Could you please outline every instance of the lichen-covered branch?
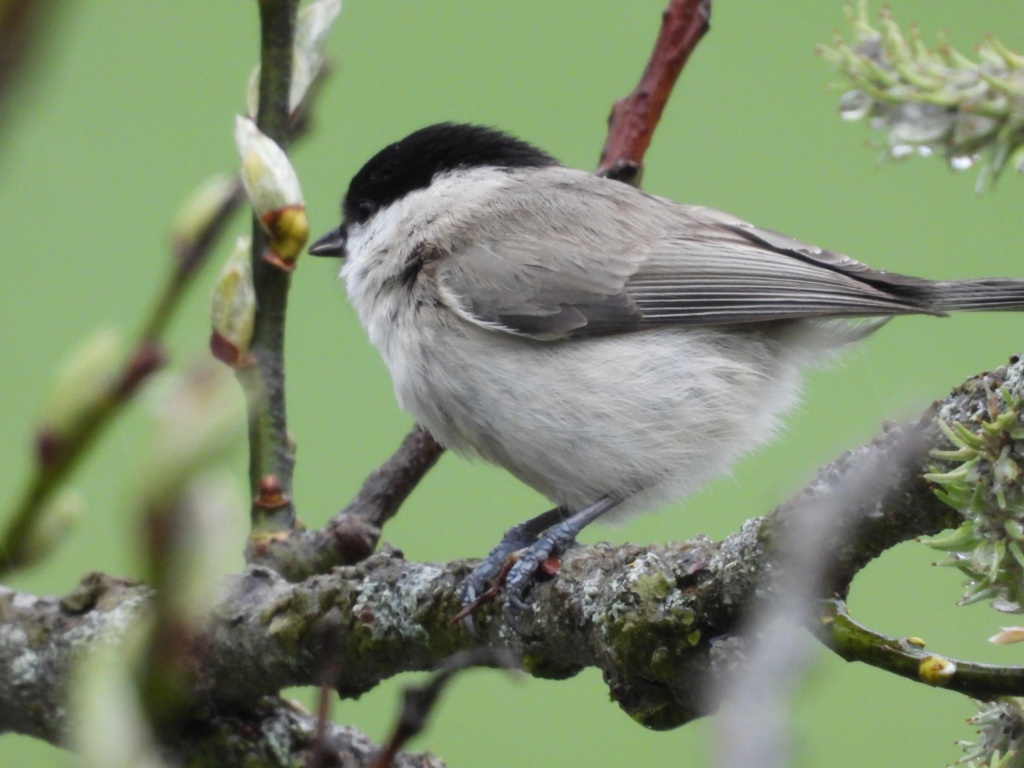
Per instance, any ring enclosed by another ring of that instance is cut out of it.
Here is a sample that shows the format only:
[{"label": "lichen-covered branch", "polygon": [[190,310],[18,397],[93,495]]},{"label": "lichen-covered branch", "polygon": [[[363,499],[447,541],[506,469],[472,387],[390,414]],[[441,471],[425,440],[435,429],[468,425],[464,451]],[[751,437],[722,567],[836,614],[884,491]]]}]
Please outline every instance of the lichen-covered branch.
[{"label": "lichen-covered branch", "polygon": [[71,592],[61,597],[37,597],[0,587],[0,678],[5,682],[0,687],[0,732],[11,731],[39,738],[54,744],[63,744],[68,726],[68,694],[71,669],[87,654],[107,643],[121,643],[127,630],[143,618],[152,598],[152,590],[144,585],[99,574],[90,574]]},{"label": "lichen-covered branch", "polygon": [[[0,587],[0,668],[5,685],[0,686],[0,732],[19,732],[60,746],[66,743],[68,725],[68,686],[73,670],[86,654],[94,653],[103,646],[121,644],[129,630],[148,615],[154,592],[145,585],[92,573],[70,594],[57,598],[37,598]],[[184,764],[201,754],[209,765],[265,764],[300,765],[315,744],[331,765],[369,766],[382,749],[354,728],[323,723],[318,735],[316,719],[293,704],[270,694],[235,708],[217,707],[203,713],[203,727],[181,731],[173,741],[173,750]],[[443,764],[430,754],[398,753],[394,765],[404,768],[443,768]]]},{"label": "lichen-covered branch", "polygon": [[[521,657],[525,669],[536,676],[563,679],[590,665],[601,669],[614,697],[629,715],[651,728],[674,728],[712,709],[711,684],[732,663],[737,627],[752,608],[773,596],[775,556],[797,522],[795,506],[839,507],[851,526],[823,546],[833,566],[830,579],[819,586],[820,597],[842,596],[856,573],[878,554],[900,542],[950,526],[958,514],[936,497],[923,476],[933,465],[930,448],[948,445],[933,419],[941,405],[945,419],[956,412],[971,420],[990,410],[988,387],[972,380],[914,426],[891,426],[868,446],[844,454],[793,500],[768,516],[748,521],[738,532],[717,543],[703,538],[660,546],[600,545],[572,550],[562,559],[557,575],[530,594],[532,611],[521,618],[525,639],[507,628],[500,603],[483,608],[476,616],[477,638],[449,620],[461,606],[455,589],[473,564],[460,561],[439,565],[412,563],[387,550],[359,563],[292,584],[266,568],[252,567],[226,585],[208,624],[197,636],[197,701],[211,701],[228,708],[273,695],[288,686],[320,684],[325,659],[342,672],[335,687],[342,696],[357,696],[402,671],[431,669],[456,652],[476,647],[505,648]],[[51,602],[51,617],[40,623],[33,598],[8,592],[0,610],[0,678],[30,682],[46,690],[20,688],[17,699],[0,693],[0,727],[51,734],[66,684],[40,660],[55,647],[52,658],[65,658],[76,637],[83,647],[94,641],[103,625],[119,625],[139,615],[150,598],[144,588],[94,578],[82,597]],[[986,375],[985,382],[1021,379],[1024,365],[1017,363]],[[27,711],[25,703],[35,697],[48,706]],[[1011,675],[1005,692],[1023,693]],[[978,689],[962,688],[973,695],[989,695],[992,687]],[[62,617],[65,604],[74,606],[72,619]],[[872,661],[867,651],[846,656]],[[860,493],[849,494],[851,477]],[[864,489],[864,476],[878,480]],[[95,628],[82,636],[82,626]]]}]

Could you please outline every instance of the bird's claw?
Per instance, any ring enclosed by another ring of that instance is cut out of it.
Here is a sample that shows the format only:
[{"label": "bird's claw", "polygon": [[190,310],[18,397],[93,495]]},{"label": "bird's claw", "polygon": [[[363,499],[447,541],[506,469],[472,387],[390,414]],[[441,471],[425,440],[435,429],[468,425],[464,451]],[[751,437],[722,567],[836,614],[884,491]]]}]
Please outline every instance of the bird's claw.
[{"label": "bird's claw", "polygon": [[[495,599],[501,587],[505,582],[507,576],[515,561],[510,555],[495,572],[490,556],[482,562],[463,582],[460,586],[460,599],[463,607],[451,620],[452,624],[462,621],[467,630],[474,636],[478,636],[472,616],[480,607]],[[484,588],[490,580],[491,586]]]},{"label": "bird's claw", "polygon": [[550,564],[552,545],[543,537],[525,549],[507,554],[500,566],[496,566],[490,555],[469,575],[460,587],[460,595],[463,608],[452,620],[453,624],[461,619],[468,631],[477,636],[476,628],[471,616],[481,606],[494,600],[503,586],[506,594],[504,612],[507,623],[519,636],[524,636],[519,620],[523,612],[530,608],[524,597],[539,573],[552,574]]},{"label": "bird's claw", "polygon": [[[493,599],[503,584],[506,592],[505,613],[508,624],[520,637],[525,637],[519,625],[518,618],[529,606],[524,599],[538,572],[552,576],[557,570],[557,564],[552,557],[570,548],[575,542],[576,537],[584,527],[621,501],[620,497],[604,496],[573,514],[560,506],[507,530],[502,540],[474,570],[461,586],[460,592],[463,608],[453,621],[461,619],[472,634],[477,634],[470,616],[481,605]],[[483,589],[490,581],[491,587]]]}]

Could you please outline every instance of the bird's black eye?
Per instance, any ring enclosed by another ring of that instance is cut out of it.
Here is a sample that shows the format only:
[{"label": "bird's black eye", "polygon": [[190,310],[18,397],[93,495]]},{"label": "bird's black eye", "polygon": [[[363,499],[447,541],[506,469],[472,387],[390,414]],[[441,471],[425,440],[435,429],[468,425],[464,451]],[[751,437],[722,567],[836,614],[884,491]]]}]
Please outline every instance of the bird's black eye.
[{"label": "bird's black eye", "polygon": [[377,206],[374,202],[367,200],[363,200],[356,205],[356,219],[359,224],[363,224],[377,212]]}]

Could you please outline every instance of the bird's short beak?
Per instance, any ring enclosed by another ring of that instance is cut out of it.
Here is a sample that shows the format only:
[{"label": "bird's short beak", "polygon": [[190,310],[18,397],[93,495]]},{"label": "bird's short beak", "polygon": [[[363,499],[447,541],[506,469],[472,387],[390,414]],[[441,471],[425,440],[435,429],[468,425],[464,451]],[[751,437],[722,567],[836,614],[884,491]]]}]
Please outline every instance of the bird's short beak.
[{"label": "bird's short beak", "polygon": [[308,249],[308,253],[313,256],[322,256],[339,257],[345,255],[346,236],[342,228],[338,228],[330,231],[315,241]]}]

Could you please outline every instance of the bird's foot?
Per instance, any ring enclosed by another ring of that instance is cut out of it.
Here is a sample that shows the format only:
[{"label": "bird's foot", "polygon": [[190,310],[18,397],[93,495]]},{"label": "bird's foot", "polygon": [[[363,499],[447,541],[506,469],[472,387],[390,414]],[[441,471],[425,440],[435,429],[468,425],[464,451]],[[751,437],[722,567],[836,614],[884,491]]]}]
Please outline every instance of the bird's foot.
[{"label": "bird's foot", "polygon": [[528,552],[537,542],[540,535],[570,514],[561,508],[556,508],[524,522],[506,531],[501,541],[476,567],[460,586],[460,596],[463,609],[453,618],[453,622],[462,620],[468,630],[475,635],[476,631],[471,615],[481,606],[495,599],[510,572],[516,568],[523,552]]},{"label": "bird's foot", "polygon": [[581,530],[621,501],[622,497],[605,496],[573,514],[562,508],[554,509],[508,530],[502,540],[474,570],[459,588],[463,609],[454,620],[462,619],[470,633],[477,634],[471,616],[481,605],[494,599],[503,582],[506,590],[505,616],[510,627],[524,637],[518,618],[528,606],[524,598],[539,573],[553,575],[557,570],[557,556],[572,546]]}]

